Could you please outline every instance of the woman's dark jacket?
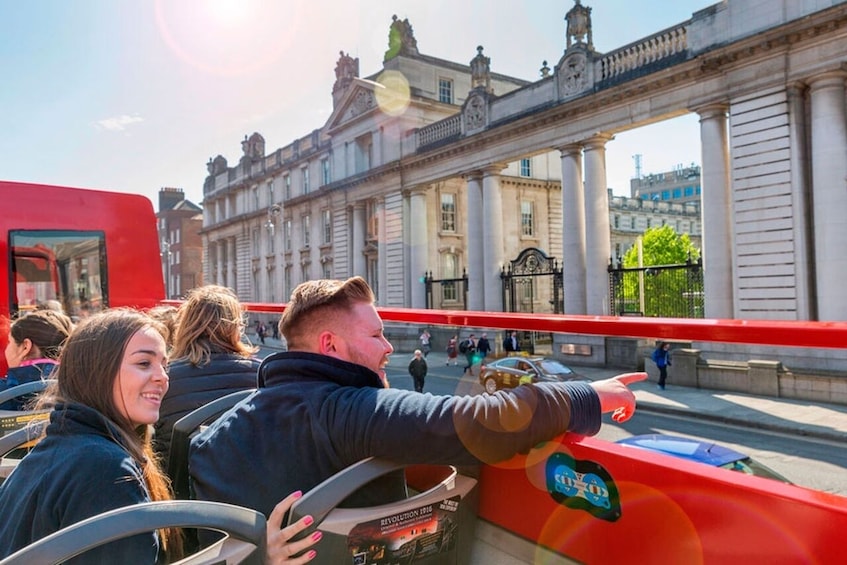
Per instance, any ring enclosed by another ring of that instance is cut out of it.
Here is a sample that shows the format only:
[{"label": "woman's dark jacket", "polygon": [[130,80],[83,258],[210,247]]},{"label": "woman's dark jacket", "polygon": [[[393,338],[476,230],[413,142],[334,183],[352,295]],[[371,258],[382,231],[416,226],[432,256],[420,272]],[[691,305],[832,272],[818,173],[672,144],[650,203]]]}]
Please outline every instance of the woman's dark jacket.
[{"label": "woman's dark jacket", "polygon": [[[150,497],[142,476],[142,470],[125,447],[115,426],[97,411],[85,405],[71,403],[57,405],[51,414],[45,437],[26,455],[0,488],[0,559],[62,528],[109,510],[150,501]],[[158,535],[152,532],[108,543],[67,563],[156,563],[159,550]]]},{"label": "woman's dark jacket", "polygon": [[[247,506],[269,515],[276,504],[295,490],[307,491],[344,468],[372,455],[408,464],[440,464],[467,465],[504,460],[567,431],[591,436],[600,430],[601,416],[599,397],[592,387],[584,383],[545,383],[474,396],[436,396],[405,390],[384,388],[380,376],[366,367],[323,355],[304,352],[275,353],[264,360],[259,372],[259,391],[244,400],[191,441],[190,472],[197,498]],[[403,499],[406,494],[402,471],[376,480],[347,500],[350,505],[369,506]]]},{"label": "woman's dark jacket", "polygon": [[[57,363],[43,363],[36,363],[8,369],[7,377],[0,379],[0,391],[6,390],[18,385],[49,378],[53,370],[57,367]],[[34,399],[36,395],[28,395],[18,398],[12,399],[0,404],[0,410],[11,410],[20,411],[25,410],[30,402]]]},{"label": "woman's dark jacket", "polygon": [[221,397],[240,390],[256,388],[258,370],[261,360],[230,353],[212,353],[209,363],[200,366],[194,365],[185,357],[171,362],[168,369],[169,389],[161,404],[159,421],[155,425],[154,448],[163,465],[167,466],[173,425],[181,418],[195,409]]}]

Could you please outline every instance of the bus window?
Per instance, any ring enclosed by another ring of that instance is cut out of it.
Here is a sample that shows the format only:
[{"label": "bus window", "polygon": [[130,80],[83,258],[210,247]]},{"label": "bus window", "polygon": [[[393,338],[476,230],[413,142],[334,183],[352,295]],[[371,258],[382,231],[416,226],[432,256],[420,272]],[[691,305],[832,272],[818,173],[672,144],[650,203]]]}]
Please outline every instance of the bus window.
[{"label": "bus window", "polygon": [[13,316],[36,308],[49,300],[55,300],[61,303],[66,313],[76,320],[108,307],[106,271],[105,236],[102,231],[53,231],[19,230],[10,232],[11,265],[9,287],[11,292],[10,311]]}]

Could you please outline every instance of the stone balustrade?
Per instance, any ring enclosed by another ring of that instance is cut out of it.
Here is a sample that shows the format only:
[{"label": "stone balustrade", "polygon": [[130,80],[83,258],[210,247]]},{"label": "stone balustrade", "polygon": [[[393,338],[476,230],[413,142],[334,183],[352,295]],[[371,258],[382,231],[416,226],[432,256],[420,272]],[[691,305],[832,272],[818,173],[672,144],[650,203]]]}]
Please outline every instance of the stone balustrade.
[{"label": "stone balustrade", "polygon": [[662,31],[638,42],[625,46],[610,53],[601,58],[599,62],[600,80],[607,80],[652,64],[675,55],[683,53],[687,50],[687,37],[686,24]]}]

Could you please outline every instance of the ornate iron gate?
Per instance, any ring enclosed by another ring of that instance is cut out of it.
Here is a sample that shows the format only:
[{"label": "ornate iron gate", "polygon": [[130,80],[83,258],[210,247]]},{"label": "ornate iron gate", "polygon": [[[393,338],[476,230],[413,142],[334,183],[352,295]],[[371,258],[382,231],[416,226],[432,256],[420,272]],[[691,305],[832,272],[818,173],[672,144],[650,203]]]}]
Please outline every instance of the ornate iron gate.
[{"label": "ornate iron gate", "polygon": [[693,262],[690,258],[683,264],[625,268],[619,262],[616,266],[610,262],[609,269],[610,301],[614,314],[622,316],[627,315],[690,318],[704,318],[703,272],[702,259]]},{"label": "ornate iron gate", "polygon": [[[563,301],[562,297],[563,281],[562,269],[555,258],[547,256],[542,250],[533,247],[522,250],[516,259],[512,260],[507,268],[501,270],[504,310],[508,312],[547,313],[563,313]],[[518,332],[522,348],[532,352],[551,346],[553,337],[549,333],[527,332]]]}]

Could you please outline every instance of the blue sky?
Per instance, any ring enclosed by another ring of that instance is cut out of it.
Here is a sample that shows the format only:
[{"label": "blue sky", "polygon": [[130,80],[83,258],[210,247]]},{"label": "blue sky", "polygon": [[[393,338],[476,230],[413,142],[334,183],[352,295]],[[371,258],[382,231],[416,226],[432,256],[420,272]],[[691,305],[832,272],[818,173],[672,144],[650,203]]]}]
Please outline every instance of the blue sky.
[{"label": "blue sky", "polygon": [[[160,186],[181,187],[192,201],[200,203],[208,158],[222,153],[233,165],[241,155],[240,140],[257,130],[265,137],[269,152],[322,126],[330,114],[335,63],[341,50],[359,58],[363,77],[380,70],[392,14],[411,21],[421,53],[465,63],[476,54],[476,45],[483,45],[493,71],[535,81],[543,59],[554,65],[565,49],[565,14],[574,4],[569,0],[257,0],[0,0],[0,177],[4,179],[141,193],[155,201]],[[633,154],[643,154],[643,173],[664,171],[678,164],[700,163],[697,118],[690,116],[618,135],[607,147],[608,181],[618,194],[628,194],[629,179],[634,173]],[[707,0],[583,0],[591,8],[595,49],[610,51],[692,17],[692,13],[714,3]]]}]

